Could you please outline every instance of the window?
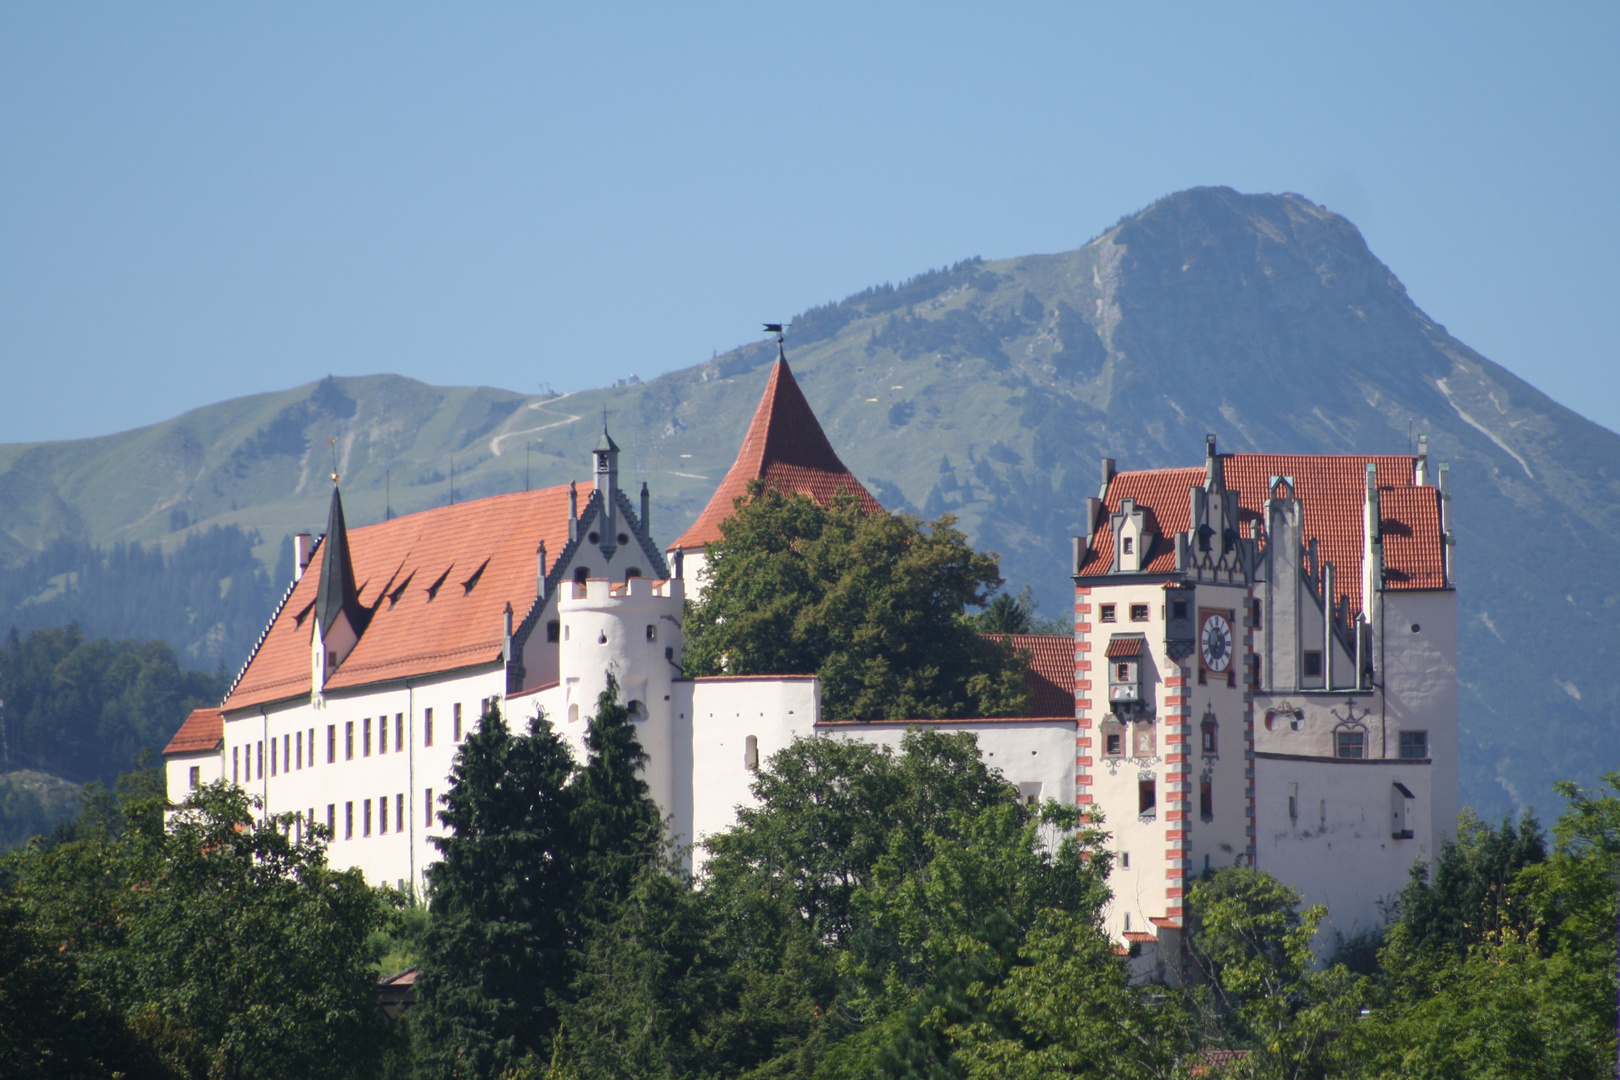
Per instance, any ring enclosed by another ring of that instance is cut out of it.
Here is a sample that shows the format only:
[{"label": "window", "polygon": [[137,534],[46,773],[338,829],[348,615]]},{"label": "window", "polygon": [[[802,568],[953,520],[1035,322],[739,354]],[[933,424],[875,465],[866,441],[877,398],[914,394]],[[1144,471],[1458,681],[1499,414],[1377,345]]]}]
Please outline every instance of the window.
[{"label": "window", "polygon": [[1201,723],[1201,745],[1202,753],[1209,755],[1217,755],[1218,739],[1217,741],[1218,724],[1214,716],[1206,716]]},{"label": "window", "polygon": [[550,620],[546,625],[546,641],[549,643],[556,643],[560,641],[561,635],[561,625],[559,620]]},{"label": "window", "polygon": [[[642,571],[637,567],[628,567],[625,572],[625,577],[626,581],[642,577]],[[626,543],[629,539],[621,533],[619,538],[621,543]]]},{"label": "window", "polygon": [[395,799],[395,832],[402,832],[404,829],[405,810],[404,803],[404,797],[403,793],[397,793]]},{"label": "window", "polygon": [[657,639],[657,628],[656,624],[648,624],[646,627],[646,640],[654,643]]},{"label": "window", "polygon": [[455,703],[452,707],[453,731],[453,741],[459,743],[462,739],[462,708],[461,703]]},{"label": "window", "polygon": [[1201,819],[1206,822],[1213,821],[1213,786],[1211,780],[1201,780],[1199,788],[1199,802]]},{"label": "window", "polygon": [[1252,628],[1257,629],[1262,629],[1262,607],[1260,599],[1254,599],[1250,601],[1251,605]]},{"label": "window", "polygon": [[433,826],[433,791],[430,787],[424,790],[424,826],[430,828]]},{"label": "window", "polygon": [[378,797],[377,803],[378,807],[378,831],[380,835],[388,833],[388,800],[386,796]]},{"label": "window", "polygon": [[1124,537],[1122,540],[1122,552],[1125,554],[1133,554],[1133,538],[1129,537]]},{"label": "window", "polygon": [[395,730],[394,749],[396,753],[403,752],[404,748],[404,737],[403,714],[398,712],[395,717]]},{"label": "window", "polygon": [[1130,865],[1130,854],[1127,850],[1121,853],[1121,869],[1128,869]]},{"label": "window", "polygon": [[328,804],[326,810],[326,824],[329,838],[335,838],[336,834],[335,819],[335,804]]},{"label": "window", "polygon": [[344,840],[352,839],[354,828],[354,803],[351,801],[345,803],[345,827]]},{"label": "window", "polygon": [[1427,731],[1402,731],[1400,735],[1399,754],[1402,759],[1424,759],[1428,757],[1427,740]]},{"label": "window", "polygon": [[200,787],[200,766],[191,766],[189,770],[189,788],[194,791]]},{"label": "window", "polygon": [[327,651],[326,656],[326,666],[328,670],[336,667],[338,662],[336,651]]},{"label": "window", "polygon": [[1126,682],[1130,681],[1130,664],[1126,662],[1116,664],[1116,682]]},{"label": "window", "polygon": [[1139,815],[1155,814],[1156,810],[1156,780],[1140,780],[1139,785]]},{"label": "window", "polygon": [[1233,688],[1236,684],[1235,676],[1236,670],[1235,666],[1229,665],[1226,675],[1226,685]]},{"label": "window", "polygon": [[1105,757],[1117,758],[1125,756],[1125,734],[1123,726],[1117,719],[1110,718],[1102,723],[1101,728],[1103,743],[1103,752]]},{"label": "window", "polygon": [[1131,916],[1130,912],[1125,912],[1123,916],[1123,928],[1126,933],[1131,932]]},{"label": "window", "polygon": [[1251,657],[1253,677],[1252,678],[1252,685],[1258,688],[1261,684],[1261,678],[1262,666],[1260,654],[1256,653]]},{"label": "window", "polygon": [[372,719],[368,717],[363,719],[362,724],[362,756],[367,757],[371,756],[372,744]]},{"label": "window", "polygon": [[748,735],[745,740],[744,757],[745,768],[752,770],[757,770],[759,760],[757,735]]},{"label": "window", "polygon": [[307,733],[308,764],[311,769],[316,763],[316,756],[315,727],[310,727]]},{"label": "window", "polygon": [[233,783],[240,783],[239,762],[239,755],[240,747],[232,747],[232,779]]},{"label": "window", "polygon": [[278,744],[273,737],[270,741],[270,776],[275,777],[278,773]]},{"label": "window", "polygon": [[1207,682],[1207,672],[1201,664],[1198,666],[1197,677],[1197,685],[1205,685]]},{"label": "window", "polygon": [[431,707],[424,710],[424,747],[432,747],[433,743],[433,711]]},{"label": "window", "polygon": [[1365,732],[1357,730],[1340,730],[1335,733],[1336,739],[1336,757],[1341,758],[1363,758],[1365,746]]},{"label": "window", "polygon": [[1155,740],[1153,727],[1147,723],[1139,722],[1133,726],[1132,739],[1132,756],[1141,758],[1152,757],[1155,752]]},{"label": "window", "polygon": [[1322,677],[1322,653],[1318,651],[1306,651],[1303,655],[1303,673],[1305,677]]},{"label": "window", "polygon": [[345,723],[345,760],[353,760],[355,747],[354,744],[354,723],[351,721]]},{"label": "window", "polygon": [[1145,604],[1130,604],[1130,618],[1132,622],[1146,622],[1149,618],[1149,605]]},{"label": "window", "polygon": [[329,725],[327,732],[327,759],[328,763],[334,763],[336,760],[336,725]]},{"label": "window", "polygon": [[580,566],[575,569],[573,577],[576,585],[584,585],[588,582],[589,576],[589,568],[585,566]]},{"label": "window", "polygon": [[1171,604],[1172,618],[1176,620],[1186,620],[1188,617],[1188,610],[1187,601],[1183,599],[1174,599]]},{"label": "window", "polygon": [[568,711],[568,719],[570,723],[575,723],[579,722],[580,716],[580,708],[577,703],[569,704]]},{"label": "window", "polygon": [[363,836],[369,837],[372,833],[372,823],[373,819],[372,808],[372,803],[369,798],[363,801]]},{"label": "window", "polygon": [[304,746],[303,748],[303,732],[299,731],[295,736],[296,769],[301,770],[303,767]]},{"label": "window", "polygon": [[1100,621],[1111,623],[1116,621],[1116,605],[1111,603],[1100,605]]}]

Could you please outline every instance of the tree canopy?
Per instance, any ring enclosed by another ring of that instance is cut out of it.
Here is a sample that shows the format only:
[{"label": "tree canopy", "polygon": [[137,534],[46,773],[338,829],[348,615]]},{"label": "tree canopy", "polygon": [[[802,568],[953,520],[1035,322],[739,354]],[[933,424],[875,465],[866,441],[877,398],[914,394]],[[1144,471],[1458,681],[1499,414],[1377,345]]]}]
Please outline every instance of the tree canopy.
[{"label": "tree canopy", "polygon": [[823,711],[828,717],[897,719],[1018,715],[1030,706],[1023,675],[1027,662],[1006,645],[980,637],[964,610],[985,605],[1001,582],[994,554],[975,552],[947,514],[926,525],[911,515],[865,512],[853,498],[836,498],[828,507],[757,480],[721,527],[723,538],[708,547],[706,591],[685,622],[685,661],[688,674],[820,674]]}]

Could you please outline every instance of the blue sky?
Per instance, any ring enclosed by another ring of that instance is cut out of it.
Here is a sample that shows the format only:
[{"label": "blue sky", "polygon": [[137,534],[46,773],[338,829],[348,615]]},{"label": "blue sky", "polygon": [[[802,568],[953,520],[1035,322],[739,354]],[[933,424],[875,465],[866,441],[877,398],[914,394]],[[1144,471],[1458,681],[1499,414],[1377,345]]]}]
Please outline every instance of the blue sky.
[{"label": "blue sky", "polygon": [[336,374],[396,372],[436,383],[572,390],[689,365],[755,336],[762,321],[974,254],[992,258],[1073,248],[1161,195],[1200,183],[1303,194],[1349,216],[1426,311],[1466,342],[1597,422],[1620,429],[1620,180],[1620,5],[707,5],[116,5],[10,3],[0,19],[0,441],[68,438],[126,429],[217,400]]}]

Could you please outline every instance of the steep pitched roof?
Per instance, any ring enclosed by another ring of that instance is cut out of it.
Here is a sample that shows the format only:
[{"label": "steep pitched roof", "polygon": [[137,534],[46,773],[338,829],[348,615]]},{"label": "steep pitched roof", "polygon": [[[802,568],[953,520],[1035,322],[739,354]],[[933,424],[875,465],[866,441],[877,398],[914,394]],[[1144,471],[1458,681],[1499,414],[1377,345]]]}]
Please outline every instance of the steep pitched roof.
[{"label": "steep pitched roof", "polygon": [[1071,635],[986,634],[988,638],[1009,643],[1015,650],[1031,653],[1031,663],[1024,680],[1033,692],[1029,717],[1073,717],[1075,713],[1075,641]]},{"label": "steep pitched roof", "polygon": [[[1366,464],[1377,465],[1387,587],[1391,589],[1436,589],[1445,588],[1438,490],[1413,485],[1415,458],[1409,456],[1222,454],[1226,486],[1238,492],[1243,535],[1254,537],[1273,476],[1292,476],[1304,513],[1303,539],[1317,538],[1320,561],[1335,563],[1337,593],[1349,596],[1352,611],[1362,611],[1361,585]],[[1159,534],[1144,573],[1168,573],[1174,571],[1174,534],[1188,530],[1190,519],[1189,489],[1206,483],[1204,467],[1119,472],[1109,484],[1104,502],[1109,513],[1116,512],[1125,497],[1150,510]],[[1105,517],[1098,526],[1079,576],[1102,576],[1111,568],[1113,553],[1112,531]]]},{"label": "steep pitched roof", "polygon": [[840,492],[851,491],[868,511],[881,511],[881,505],[847,469],[832,448],[784,358],[778,358],[735,462],[695,523],[668,548],[700,549],[721,538],[720,523],[733,514],[735,500],[746,496],[749,482],[761,477],[790,494],[803,494],[824,505]]},{"label": "steep pitched roof", "polygon": [[211,751],[217,749],[223,737],[223,720],[221,710],[216,708],[199,708],[192,711],[163,751],[165,756],[177,754]]},{"label": "steep pitched roof", "polygon": [[330,504],[328,526],[322,546],[325,554],[321,564],[315,615],[323,634],[327,634],[340,614],[348,615],[353,628],[357,633],[364,629],[362,609],[359,604],[340,493],[335,483]]},{"label": "steep pitched roof", "polygon": [[[499,659],[503,645],[503,616],[507,602],[520,619],[535,598],[537,545],[544,541],[554,560],[568,544],[568,486],[508,494],[429,510],[353,530],[348,537],[357,603],[369,621],[357,644],[327,681],[327,691],[452,670]],[[306,572],[292,589],[223,707],[226,711],[308,695],[311,691],[311,617],[316,609],[330,537],[318,545]],[[576,561],[589,566],[591,552],[582,551]],[[581,484],[581,504],[590,489]]]}]

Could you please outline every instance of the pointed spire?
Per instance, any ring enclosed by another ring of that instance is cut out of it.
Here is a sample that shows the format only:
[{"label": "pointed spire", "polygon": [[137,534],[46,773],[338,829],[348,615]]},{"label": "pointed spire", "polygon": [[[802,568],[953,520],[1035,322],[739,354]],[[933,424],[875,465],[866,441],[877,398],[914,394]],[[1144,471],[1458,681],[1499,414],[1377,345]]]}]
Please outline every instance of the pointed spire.
[{"label": "pointed spire", "polygon": [[356,633],[361,629],[360,607],[346,531],[346,527],[339,489],[334,482],[326,536],[322,543],[322,559],[315,614],[323,637],[327,635],[340,615],[347,614]]},{"label": "pointed spire", "polygon": [[719,523],[731,515],[735,499],[746,495],[749,481],[764,477],[791,494],[805,494],[824,504],[840,491],[851,491],[869,511],[882,511],[882,507],[839,459],[796,380],[782,352],[779,337],[779,355],[734,464],[695,523],[670,548],[700,549],[720,537]]}]

